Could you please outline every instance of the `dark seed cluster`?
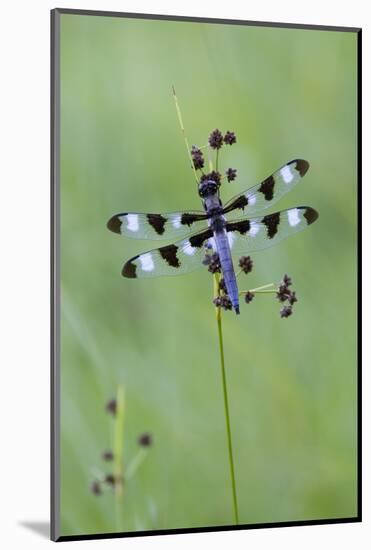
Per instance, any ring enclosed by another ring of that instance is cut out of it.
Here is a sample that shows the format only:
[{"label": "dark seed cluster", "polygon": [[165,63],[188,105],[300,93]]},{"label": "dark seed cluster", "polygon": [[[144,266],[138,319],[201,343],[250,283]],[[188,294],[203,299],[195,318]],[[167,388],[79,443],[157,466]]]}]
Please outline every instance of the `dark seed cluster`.
[{"label": "dark seed cluster", "polygon": [[246,303],[249,304],[253,299],[255,295],[255,294],[249,291],[247,292],[246,293],[244,297]]},{"label": "dark seed cluster", "polygon": [[244,273],[247,274],[251,272],[253,268],[253,261],[250,256],[242,256],[239,260],[239,266]]},{"label": "dark seed cluster", "polygon": [[[204,173],[203,169],[205,165],[205,159],[202,150],[197,145],[192,145],[190,152],[193,165],[195,170],[200,170],[202,174],[198,183],[200,183],[206,180],[214,180],[219,186],[222,181],[222,175],[218,170],[214,170],[206,174]],[[228,130],[224,135],[219,129],[215,129],[210,134],[208,138],[208,144],[210,148],[217,151],[224,145],[231,145],[236,143],[236,136],[234,132]],[[234,168],[228,168],[225,172],[224,178],[226,178],[228,182],[234,181],[237,176],[237,170]],[[216,168],[218,163],[216,160]]]},{"label": "dark seed cluster", "polygon": [[227,131],[224,137],[224,143],[227,144],[232,145],[232,144],[236,143],[236,136],[234,132]]},{"label": "dark seed cluster", "polygon": [[102,453],[102,459],[105,461],[112,461],[114,457],[113,454],[113,452],[109,450],[107,450]]},{"label": "dark seed cluster", "polygon": [[283,304],[287,301],[288,305],[283,305],[280,311],[281,318],[286,318],[292,315],[293,311],[293,306],[298,300],[297,296],[295,291],[294,291],[289,288],[292,284],[292,280],[286,273],[280,283],[276,295],[279,302]]},{"label": "dark seed cluster", "polygon": [[223,134],[217,128],[210,133],[208,140],[210,147],[214,149],[219,149],[222,147],[223,143]]},{"label": "dark seed cluster", "polygon": [[194,166],[196,170],[202,169],[204,166],[204,159],[202,151],[197,147],[198,146],[193,145],[191,151],[191,155]]},{"label": "dark seed cluster", "polygon": [[[97,496],[101,495],[106,489],[117,490],[117,487],[122,486],[124,479],[122,476],[115,475],[111,472],[99,474],[99,478],[93,480],[90,486],[91,493]],[[153,444],[153,437],[149,432],[144,432],[138,436],[137,442],[140,447],[150,448]],[[106,411],[115,416],[117,413],[117,401],[114,399],[110,399],[105,406]],[[102,451],[101,457],[104,462],[112,462],[114,459],[114,453],[109,449]]]},{"label": "dark seed cluster", "polygon": [[117,403],[115,399],[110,399],[106,404],[106,411],[115,416],[117,411]]},{"label": "dark seed cluster", "polygon": [[151,434],[147,433],[142,433],[138,438],[138,444],[143,447],[148,447],[152,446],[153,442],[153,440]]},{"label": "dark seed cluster", "polygon": [[[298,300],[297,296],[295,291],[291,290],[292,280],[289,276],[285,274],[276,291],[276,297],[281,304],[280,315],[281,318],[286,318],[292,315],[293,311],[293,306]],[[214,305],[225,310],[232,310],[232,305],[223,276],[219,281],[218,286],[218,294],[213,300]],[[217,253],[212,253],[205,256],[203,263],[207,266],[210,273],[221,273],[221,267],[219,257]],[[250,256],[242,256],[239,260],[238,264],[242,272],[246,274],[250,273],[253,269],[253,261]],[[256,293],[251,291],[246,291],[243,296],[246,304],[250,304],[255,297]]]},{"label": "dark seed cluster", "polygon": [[104,480],[106,484],[112,486],[110,487],[114,487],[116,483],[116,481],[118,481],[114,475],[112,474],[106,474]]},{"label": "dark seed cluster", "polygon": [[[224,278],[219,279],[218,294],[213,300],[213,302],[216,307],[220,307],[225,310],[232,310],[232,305],[227,289]],[[219,257],[217,253],[213,253],[213,254],[205,256],[203,263],[208,266],[208,271],[212,273],[221,273],[221,267]],[[246,273],[246,274],[251,272],[253,268],[253,262],[250,256],[242,256],[239,260],[239,266],[242,272]],[[245,299],[246,303],[250,303],[255,295],[248,291],[245,295]]]},{"label": "dark seed cluster", "polygon": [[210,133],[208,141],[211,148],[216,149],[220,149],[224,143],[230,145],[236,143],[236,136],[234,132],[228,130],[224,136],[219,129],[215,129]]},{"label": "dark seed cluster", "polygon": [[237,176],[237,170],[232,168],[228,168],[226,171],[226,173],[227,181],[230,182],[235,180]]},{"label": "dark seed cluster", "polygon": [[226,294],[220,294],[222,295],[216,297],[213,301],[214,305],[218,307],[220,307],[225,310],[232,310],[232,303],[228,295]]},{"label": "dark seed cluster", "polygon": [[212,254],[206,254],[204,259],[203,259],[202,263],[208,267],[208,271],[213,274],[222,272],[221,271],[221,266],[219,256],[216,252]]},{"label": "dark seed cluster", "polygon": [[281,318],[286,318],[292,315],[292,306],[285,306],[281,308],[280,313]]}]

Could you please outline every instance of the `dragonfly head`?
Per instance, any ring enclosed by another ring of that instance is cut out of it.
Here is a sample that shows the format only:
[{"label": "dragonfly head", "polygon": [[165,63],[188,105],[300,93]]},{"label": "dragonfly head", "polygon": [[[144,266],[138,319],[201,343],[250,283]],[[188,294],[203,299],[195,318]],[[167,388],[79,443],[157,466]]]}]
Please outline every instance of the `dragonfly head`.
[{"label": "dragonfly head", "polygon": [[218,189],[218,185],[215,181],[210,179],[211,180],[207,180],[201,181],[198,187],[198,190],[200,197],[205,198],[216,194]]}]

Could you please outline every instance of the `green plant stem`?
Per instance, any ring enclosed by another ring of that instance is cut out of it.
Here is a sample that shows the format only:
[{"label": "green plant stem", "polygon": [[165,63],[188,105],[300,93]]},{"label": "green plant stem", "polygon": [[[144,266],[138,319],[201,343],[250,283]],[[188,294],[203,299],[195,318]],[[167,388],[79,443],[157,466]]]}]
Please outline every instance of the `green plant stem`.
[{"label": "green plant stem", "polygon": [[[225,414],[230,468],[234,516],[236,526],[239,522],[238,509],[234,467],[232,444],[227,390],[224,355],[223,340],[221,316],[221,311],[219,307],[216,307],[216,316],[218,329],[218,333],[220,357],[223,389]],[[183,135],[187,151],[193,170],[197,184],[199,183],[197,175],[192,158],[188,141],[185,132],[180,108],[177,96],[173,85],[173,94],[180,127]],[[219,274],[214,274],[214,297],[219,296]],[[211,172],[213,170],[212,161],[209,157],[209,166]]]},{"label": "green plant stem", "polygon": [[115,491],[115,515],[116,529],[119,531],[122,527],[122,515],[123,493],[123,457],[124,435],[125,404],[124,393],[124,389],[122,385],[119,385],[117,389],[116,404],[116,411],[114,431],[114,440],[113,444],[114,456],[114,471],[115,483],[114,487]]},{"label": "green plant stem", "polygon": [[[267,294],[276,293],[277,289],[274,283],[268,283],[270,284],[263,285],[259,287],[247,290],[238,291],[240,296],[244,295],[248,292],[254,293]],[[275,288],[270,288],[273,287]]]},{"label": "green plant stem", "polygon": [[181,112],[177,96],[175,90],[174,85],[172,88],[174,100],[178,118],[179,123],[183,136],[189,159],[190,160],[193,171],[196,181],[197,185],[199,182],[196,171],[191,154],[191,153],[188,141],[185,131]]},{"label": "green plant stem", "polygon": [[[224,352],[222,323],[221,312],[221,308],[216,306],[216,316],[218,333],[219,349],[221,369],[223,391],[226,426],[228,446],[228,450],[230,469],[234,516],[235,524],[238,525],[239,521],[237,497],[234,467],[232,440],[229,411],[227,387]],[[214,295],[215,297],[219,295],[219,281],[220,277],[219,274],[214,274]]]},{"label": "green plant stem", "polygon": [[[257,287],[253,289],[251,289],[251,292],[255,292],[270,288],[271,287],[275,287],[275,283],[268,283],[268,284]],[[271,290],[273,291],[277,291],[276,290],[275,288]]]}]

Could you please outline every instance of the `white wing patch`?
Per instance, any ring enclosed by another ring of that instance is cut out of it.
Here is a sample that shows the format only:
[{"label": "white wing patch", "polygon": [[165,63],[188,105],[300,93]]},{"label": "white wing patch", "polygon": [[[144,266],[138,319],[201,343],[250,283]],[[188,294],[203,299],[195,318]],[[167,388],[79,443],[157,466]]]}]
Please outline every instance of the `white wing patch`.
[{"label": "white wing patch", "polygon": [[250,198],[247,193],[246,195],[248,199],[248,203],[251,207],[252,206],[256,203],[257,197],[255,195],[251,195]]},{"label": "white wing patch", "polygon": [[284,182],[287,184],[288,184],[293,180],[294,176],[289,165],[287,165],[282,168],[281,167],[280,173]]},{"label": "white wing patch", "polygon": [[231,232],[228,232],[227,235],[229,246],[231,248],[233,247],[233,243],[235,239],[235,235]]},{"label": "white wing patch", "polygon": [[288,221],[290,226],[293,227],[294,227],[299,224],[301,220],[300,219],[299,214],[297,209],[291,209],[287,211]]},{"label": "white wing patch", "polygon": [[139,228],[139,224],[138,215],[136,214],[128,214],[127,217],[127,230],[134,232],[137,232]]},{"label": "white wing patch", "polygon": [[139,258],[141,265],[141,269],[144,271],[153,271],[154,267],[154,264],[151,253],[147,253],[140,255]]},{"label": "white wing patch", "polygon": [[179,229],[181,226],[181,217],[179,216],[175,216],[172,220],[172,224],[175,229]]},{"label": "white wing patch", "polygon": [[255,237],[258,233],[260,229],[260,225],[257,222],[251,221],[250,226],[249,235],[253,237]]}]

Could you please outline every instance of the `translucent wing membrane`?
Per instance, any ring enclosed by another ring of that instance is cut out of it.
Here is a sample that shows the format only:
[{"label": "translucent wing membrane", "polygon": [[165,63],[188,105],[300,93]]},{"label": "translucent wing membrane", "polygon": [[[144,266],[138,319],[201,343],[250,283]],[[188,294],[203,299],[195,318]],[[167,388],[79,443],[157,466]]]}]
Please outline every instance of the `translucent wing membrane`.
[{"label": "translucent wing membrane", "polygon": [[139,278],[169,275],[178,275],[187,273],[201,267],[206,254],[212,252],[215,247],[212,230],[207,229],[203,231],[195,234],[190,237],[190,238],[178,241],[172,244],[148,251],[132,258],[123,266],[122,275],[129,278]]},{"label": "translucent wing membrane", "polygon": [[[122,270],[122,275],[129,278],[137,278],[184,274],[199,268],[205,265],[205,256],[213,253],[216,249],[213,233],[211,229],[207,229],[188,238],[160,248],[149,251],[131,258],[124,266]],[[304,229],[318,218],[318,213],[310,207],[299,207],[248,220],[244,219],[226,223],[226,229],[232,254],[243,254],[264,249],[277,243],[287,237]]]},{"label": "translucent wing membrane", "polygon": [[276,244],[286,238],[294,234],[303,230],[315,221],[318,217],[317,211],[310,207],[303,206],[281,211],[258,218],[237,220],[232,222],[227,222],[226,227],[230,247],[233,255],[243,254],[262,250]]},{"label": "translucent wing membrane", "polygon": [[207,215],[201,211],[189,211],[187,212],[179,212],[158,214],[152,213],[137,213],[133,212],[116,214],[107,222],[107,228],[114,232],[129,237],[139,239],[149,239],[153,240],[160,239],[165,239],[169,240],[178,238],[192,233],[201,229],[207,219]]},{"label": "translucent wing membrane", "polygon": [[224,205],[223,212],[226,214],[236,209],[241,209],[247,216],[258,212],[271,206],[294,187],[306,173],[309,167],[309,163],[301,159],[296,159],[284,165],[273,174],[260,183],[241,194],[234,197]]}]

